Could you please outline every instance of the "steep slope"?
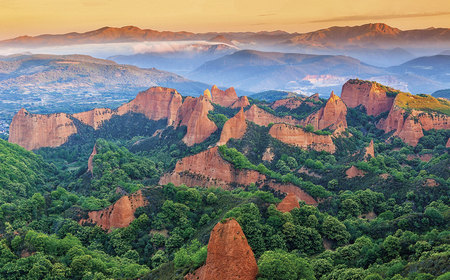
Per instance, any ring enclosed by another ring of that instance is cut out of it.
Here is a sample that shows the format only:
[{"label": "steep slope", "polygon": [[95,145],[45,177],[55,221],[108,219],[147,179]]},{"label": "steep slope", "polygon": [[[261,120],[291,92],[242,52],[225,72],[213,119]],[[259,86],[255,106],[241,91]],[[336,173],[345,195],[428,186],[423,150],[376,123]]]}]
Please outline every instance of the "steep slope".
[{"label": "steep slope", "polygon": [[[63,113],[45,115],[31,114],[22,108],[14,117],[10,127],[10,131],[9,142],[18,144],[23,147],[29,150],[38,149],[44,147],[56,147],[66,143],[70,136],[77,133],[77,129],[74,123],[74,118],[87,125],[91,126],[95,129],[100,128],[104,122],[109,120],[114,116],[120,116],[130,112],[144,114],[149,120],[156,120],[167,119],[167,125],[171,125],[174,123],[182,104],[182,97],[176,90],[158,87],[154,87],[138,94],[136,98],[114,110],[102,108],[88,111],[71,115]],[[210,126],[215,124],[208,120]],[[189,123],[188,118],[184,122]],[[198,122],[200,128],[202,123]],[[207,108],[212,109],[211,105]],[[203,135],[199,135],[200,139]]]},{"label": "steep slope", "polygon": [[310,115],[306,119],[301,122],[305,126],[309,124],[313,125],[315,130],[321,130],[327,128],[333,129],[334,130],[338,128],[345,129],[347,128],[347,123],[346,119],[347,113],[347,107],[339,97],[332,92],[325,106],[315,113]]},{"label": "steep slope", "polygon": [[106,230],[110,230],[113,228],[118,228],[127,227],[134,219],[134,214],[137,208],[147,205],[148,203],[147,199],[143,196],[140,190],[133,194],[122,197],[110,206],[102,210],[96,211],[92,211],[88,213],[88,218],[80,220],[80,224],[90,223],[98,225]]},{"label": "steep slope", "polygon": [[277,210],[278,210],[284,213],[287,212],[289,212],[295,208],[300,208],[299,202],[296,196],[292,193],[288,193],[284,199],[277,205]]},{"label": "steep slope", "polygon": [[212,89],[211,90],[211,98],[212,102],[221,106],[226,107],[237,108],[249,106],[250,104],[247,97],[245,96],[238,98],[235,90],[232,86],[224,91],[219,89],[216,85],[213,85]]},{"label": "steep slope", "polygon": [[22,108],[14,117],[10,126],[9,142],[17,144],[29,150],[33,150],[43,147],[56,147],[65,143],[71,135],[77,133],[77,129],[69,115],[64,113],[45,115],[38,115],[27,113],[29,112]]},{"label": "steep slope", "polygon": [[395,131],[393,135],[401,138],[406,143],[415,147],[418,143],[420,138],[424,136],[423,130],[440,129],[450,129],[450,102],[444,99],[437,99],[428,95],[412,95],[408,93],[399,93],[386,119],[382,119],[377,125],[378,129],[382,129],[387,133],[393,131]]},{"label": "steep slope", "polygon": [[307,132],[302,128],[286,124],[275,124],[269,129],[269,134],[273,137],[287,144],[297,146],[306,149],[310,148],[319,151],[326,151],[331,153],[335,152],[336,148],[334,144],[330,135],[318,135],[312,132]]},{"label": "steep slope", "polygon": [[249,121],[261,126],[267,126],[271,123],[286,123],[294,125],[300,124],[300,121],[297,120],[291,117],[292,116],[278,117],[273,115],[263,109],[262,109],[256,105],[252,105],[244,114],[245,114],[245,118]]},{"label": "steep slope", "polygon": [[368,115],[376,116],[382,113],[390,110],[394,101],[395,95],[399,93],[399,91],[388,87],[383,86],[375,82],[365,81],[353,79],[345,83],[342,88],[341,98],[348,107],[354,108],[361,105],[365,108]]},{"label": "steep slope", "polygon": [[231,138],[238,139],[239,139],[244,136],[245,133],[247,128],[247,125],[243,109],[242,107],[241,110],[232,118],[225,122],[221,134],[220,139],[217,145],[223,145],[227,143]]},{"label": "steep slope", "polygon": [[51,168],[42,158],[33,153],[28,151],[17,145],[9,143],[1,138],[0,141],[0,200],[3,204],[30,197],[35,193],[41,191],[41,188],[45,186],[45,180],[50,173]]},{"label": "steep slope", "polygon": [[197,98],[189,97],[185,99],[181,107],[179,108],[175,122],[175,126],[187,126],[187,132],[182,141],[187,144],[185,145],[191,146],[195,144],[203,142],[205,140],[213,133],[218,129],[215,123],[208,118],[208,112],[214,109],[209,100],[205,96],[201,96]]},{"label": "steep slope", "polygon": [[117,111],[118,115],[122,115],[131,112],[144,114],[149,119],[154,120],[167,119],[167,124],[172,125],[176,120],[178,111],[182,105],[182,97],[176,90],[167,88],[157,87],[153,87],[145,91],[140,93],[130,102],[119,107]]},{"label": "steep slope", "polygon": [[207,257],[205,265],[185,277],[186,280],[192,280],[196,279],[201,280],[219,279],[224,280],[240,279],[245,280],[255,280],[258,273],[258,269],[255,257],[239,224],[236,220],[232,219],[217,223],[211,232],[208,247]]},{"label": "steep slope", "polygon": [[184,184],[188,186],[219,187],[226,189],[230,189],[234,186],[246,186],[252,183],[265,180],[267,178],[258,172],[253,170],[242,169],[242,170],[235,169],[233,165],[223,159],[218,152],[218,147],[214,147],[195,155],[186,157],[177,162],[176,166],[173,172],[165,175],[160,179],[159,184],[164,185],[170,183],[177,185]]}]

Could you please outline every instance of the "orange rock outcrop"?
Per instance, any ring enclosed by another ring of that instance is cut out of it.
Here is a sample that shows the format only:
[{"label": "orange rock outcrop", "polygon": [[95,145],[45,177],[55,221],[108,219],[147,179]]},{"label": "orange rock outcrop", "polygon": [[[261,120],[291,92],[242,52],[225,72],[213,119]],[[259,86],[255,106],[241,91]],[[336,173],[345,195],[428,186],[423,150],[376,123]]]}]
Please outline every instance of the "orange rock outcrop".
[{"label": "orange rock outcrop", "polygon": [[113,110],[105,108],[96,108],[94,109],[89,111],[78,113],[71,115],[75,118],[79,120],[83,123],[92,127],[95,129],[97,129],[102,126],[102,125],[104,121],[110,120],[115,113]]},{"label": "orange rock outcrop", "polygon": [[164,185],[170,183],[177,185],[184,184],[191,187],[195,186],[210,187],[221,187],[225,189],[231,189],[235,186],[247,186],[258,181],[262,181],[266,179],[265,175],[253,170],[243,169],[241,170],[235,169],[233,165],[222,158],[218,151],[218,147],[214,147],[207,150],[191,156],[186,157],[178,161],[173,172],[165,175],[161,178],[159,184]]},{"label": "orange rock outcrop", "polygon": [[267,126],[271,123],[286,123],[294,125],[300,124],[300,121],[299,121],[295,119],[290,116],[283,117],[283,118],[275,116],[264,110],[255,105],[253,105],[246,111],[245,112],[245,116],[247,120],[261,126]]},{"label": "orange rock outcrop", "polygon": [[365,148],[365,150],[364,159],[367,160],[371,158],[374,158],[375,156],[374,149],[374,145],[373,138],[369,144],[369,146]]},{"label": "orange rock outcrop", "polygon": [[33,150],[45,147],[56,147],[66,143],[69,137],[77,132],[77,129],[69,115],[64,113],[51,114],[47,115],[32,114],[22,108],[13,118],[10,128],[9,142],[17,144],[28,150]]},{"label": "orange rock outcrop", "polygon": [[336,148],[330,135],[318,135],[314,133],[305,131],[303,128],[285,124],[275,124],[270,128],[269,133],[271,136],[287,144],[294,145],[304,149],[310,148],[319,151],[326,151],[331,153],[335,152]]},{"label": "orange rock outcrop", "polygon": [[97,150],[96,145],[94,145],[93,150],[89,157],[88,162],[88,173],[89,171],[92,175],[93,173],[93,161],[94,157],[97,153]]},{"label": "orange rock outcrop", "polygon": [[130,112],[141,113],[151,120],[159,120],[167,118],[167,124],[172,125],[176,119],[179,108],[183,105],[182,97],[176,90],[168,88],[158,87],[153,87],[145,91],[139,93],[136,98],[118,108],[117,111],[118,115],[123,115]]},{"label": "orange rock outcrop", "polygon": [[242,138],[244,135],[247,129],[247,125],[243,109],[241,106],[241,110],[233,117],[225,122],[221,134],[220,139],[217,144],[218,146],[223,145],[227,143],[231,138],[238,139]]},{"label": "orange rock outcrop", "polygon": [[[224,91],[219,89],[216,85],[213,85],[211,90],[212,102],[224,107],[231,107],[238,99],[235,89],[231,87]],[[246,106],[241,106],[244,107]]]},{"label": "orange rock outcrop", "polygon": [[208,118],[208,112],[214,108],[205,96],[201,96],[196,98],[191,97],[187,97],[178,111],[175,122],[175,126],[187,126],[187,131],[186,135],[182,139],[185,144],[189,146],[199,143],[203,142],[205,140],[213,133],[218,129],[215,123]]},{"label": "orange rock outcrop", "polygon": [[301,106],[302,103],[304,102],[305,98],[297,97],[289,97],[291,98],[280,99],[275,101],[271,104],[271,108],[273,109],[277,109],[279,107],[283,106],[292,110],[293,109],[295,109]]},{"label": "orange rock outcrop", "polygon": [[304,121],[300,122],[305,126],[309,124],[313,125],[315,130],[321,130],[326,128],[330,128],[334,130],[338,128],[345,130],[347,127],[346,114],[347,116],[347,108],[341,98],[336,95],[332,92],[325,106],[315,113],[309,115]]},{"label": "orange rock outcrop", "polygon": [[112,205],[102,210],[96,211],[92,211],[88,213],[88,218],[80,220],[80,224],[89,223],[95,224],[100,226],[105,230],[110,230],[113,228],[120,228],[128,226],[134,219],[134,214],[137,208],[142,207],[148,204],[147,199],[143,195],[141,189],[135,193],[131,195],[122,197],[118,200]]},{"label": "orange rock outcrop", "polygon": [[449,138],[446,144],[446,148],[450,148],[450,138]]},{"label": "orange rock outcrop", "polygon": [[376,116],[382,113],[390,110],[394,101],[394,97],[386,94],[387,87],[383,87],[376,83],[367,81],[355,80],[349,80],[343,85],[342,90],[341,97],[344,103],[349,107],[354,108],[361,105],[365,108],[368,115]]},{"label": "orange rock outcrop", "polygon": [[352,165],[345,173],[346,173],[346,178],[351,179],[349,178],[361,177],[365,175],[365,172]]},{"label": "orange rock outcrop", "polygon": [[291,183],[279,183],[272,180],[270,180],[263,183],[273,190],[288,194],[294,194],[297,199],[297,201],[301,200],[302,201],[309,205],[317,205],[318,203],[314,198],[298,187],[294,185]]},{"label": "orange rock outcrop", "polygon": [[420,138],[424,136],[423,130],[438,129],[450,129],[450,117],[443,114],[413,110],[411,112],[407,112],[402,108],[399,107],[394,104],[387,118],[381,120],[377,125],[378,128],[383,130],[387,133],[395,130],[393,135],[399,137],[406,143],[412,146],[416,146],[419,142]]},{"label": "orange rock outcrop", "polygon": [[299,202],[296,196],[292,193],[288,193],[284,199],[277,205],[277,210],[283,212],[283,213],[288,212],[289,212],[295,208],[300,208]]},{"label": "orange rock outcrop", "polygon": [[231,106],[231,108],[244,108],[250,105],[250,103],[247,96],[240,96]]},{"label": "orange rock outcrop", "polygon": [[214,279],[227,280],[256,280],[258,269],[255,257],[253,252],[247,241],[246,237],[237,221],[232,219],[220,222],[212,229],[208,245],[206,264],[195,271],[195,272],[186,276],[185,280],[210,280]]}]

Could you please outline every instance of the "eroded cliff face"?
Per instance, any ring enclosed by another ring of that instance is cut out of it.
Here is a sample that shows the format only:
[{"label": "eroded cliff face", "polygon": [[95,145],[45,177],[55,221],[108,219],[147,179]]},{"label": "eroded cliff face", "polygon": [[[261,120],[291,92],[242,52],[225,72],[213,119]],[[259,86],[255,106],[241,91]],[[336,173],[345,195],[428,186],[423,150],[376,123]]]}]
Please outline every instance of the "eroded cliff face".
[{"label": "eroded cliff face", "polygon": [[446,115],[437,113],[412,110],[408,112],[404,109],[394,105],[389,113],[388,117],[382,120],[377,124],[377,128],[384,130],[387,133],[395,130],[393,135],[399,137],[406,143],[412,146],[416,146],[419,142],[420,138],[424,136],[423,130],[438,129],[450,129],[450,117]]},{"label": "eroded cliff face", "polygon": [[325,106],[315,113],[309,115],[306,119],[301,122],[303,126],[310,124],[314,126],[315,130],[321,130],[327,128],[334,130],[338,129],[345,130],[347,127],[347,123],[346,119],[347,113],[347,108],[341,98],[340,98],[332,92]]},{"label": "eroded cliff face", "polygon": [[277,210],[284,213],[287,212],[289,212],[295,208],[300,208],[299,202],[297,197],[292,193],[288,193],[284,199],[277,205]]},{"label": "eroded cliff face", "polygon": [[250,103],[247,96],[240,96],[237,101],[234,102],[231,106],[231,108],[244,108],[250,105]]},{"label": "eroded cliff face", "polygon": [[299,121],[295,119],[290,116],[283,117],[283,118],[275,116],[264,110],[255,105],[253,105],[244,113],[247,120],[261,126],[267,126],[271,123],[286,123],[294,125],[300,124],[300,121]]},{"label": "eroded cliff face", "polygon": [[285,124],[275,124],[270,128],[269,133],[271,136],[287,144],[294,145],[299,147],[305,149],[311,148],[317,151],[326,151],[331,153],[335,152],[336,148],[334,144],[330,135],[318,135],[314,133],[305,131],[303,128]]},{"label": "eroded cliff face", "polygon": [[89,157],[88,162],[88,172],[92,174],[91,175],[93,174],[93,160],[95,155],[97,154],[97,150],[96,145],[94,145],[93,150]]},{"label": "eroded cliff face", "polygon": [[233,219],[219,222],[214,228],[211,233],[208,245],[206,264],[198,269],[194,273],[186,275],[185,280],[210,280],[214,279],[229,280],[256,280],[258,269],[254,254],[247,241],[246,237],[237,221]]},{"label": "eroded cliff face", "polygon": [[280,99],[275,101],[271,104],[271,108],[273,109],[277,109],[279,107],[283,106],[292,110],[293,109],[295,109],[301,106],[305,99],[306,98],[296,97],[289,97],[291,98]]},{"label": "eroded cliff face", "polygon": [[288,194],[294,195],[298,201],[300,200],[305,202],[306,204],[311,205],[317,205],[318,203],[314,198],[298,187],[294,185],[291,183],[279,183],[272,180],[270,180],[263,183],[266,185],[270,188],[277,191]]},{"label": "eroded cliff face", "polygon": [[131,195],[122,197],[118,200],[112,205],[102,210],[96,211],[92,211],[88,213],[89,218],[80,220],[80,224],[88,223],[92,223],[100,226],[105,230],[110,230],[113,228],[118,228],[127,227],[134,219],[134,214],[137,208],[142,207],[148,204],[147,199],[143,195],[141,189],[135,193]]},{"label": "eroded cliff face", "polygon": [[68,138],[73,134],[77,133],[77,129],[69,115],[64,113],[51,114],[47,115],[32,114],[23,109],[21,109],[13,118],[10,128],[9,142],[17,144],[28,150],[33,150],[45,147],[57,147],[67,142]]},{"label": "eroded cliff face", "polygon": [[187,146],[191,146],[195,144],[203,142],[205,140],[213,133],[218,129],[215,123],[208,118],[208,112],[214,108],[208,100],[206,96],[201,96],[197,98],[187,97],[178,111],[175,122],[174,121],[175,126],[187,126],[187,131],[186,135],[182,139]]},{"label": "eroded cliff face", "polygon": [[172,125],[176,119],[179,108],[182,106],[182,97],[176,90],[168,88],[158,87],[153,87],[138,94],[135,99],[121,106],[117,110],[117,114],[122,115],[131,112],[144,114],[149,120],[159,120],[167,118],[167,124]]},{"label": "eroded cliff face", "polygon": [[359,177],[363,177],[366,173],[362,170],[361,170],[356,167],[352,165],[349,169],[347,169],[345,173],[346,173],[346,178],[350,179],[352,178]]},{"label": "eroded cliff face", "polygon": [[212,102],[224,107],[230,107],[240,98],[238,98],[234,88],[232,87],[231,87],[224,91],[219,89],[216,85],[213,85],[211,90]]},{"label": "eroded cliff face", "polygon": [[374,158],[375,156],[374,149],[374,145],[373,138],[369,144],[369,146],[365,148],[365,152],[364,157],[365,160],[369,160],[370,158]]},{"label": "eroded cliff face", "polygon": [[366,110],[368,115],[376,116],[382,113],[390,110],[394,101],[395,96],[388,96],[386,92],[392,90],[391,88],[385,87],[373,82],[357,80],[349,80],[343,85],[342,90],[341,97],[344,103],[349,107],[354,108],[360,105],[364,106]]},{"label": "eroded cliff face", "polygon": [[111,119],[114,114],[115,116],[116,112],[110,109],[106,108],[97,108],[92,110],[84,112],[78,113],[71,115],[75,118],[79,120],[83,123],[92,127],[95,129],[97,129],[102,126],[103,122]]},{"label": "eroded cliff face", "polygon": [[218,146],[223,145],[227,143],[231,138],[238,139],[242,138],[244,135],[247,129],[247,125],[243,109],[241,106],[241,110],[233,117],[227,121],[225,123],[222,130],[221,134],[220,139],[217,144]]},{"label": "eroded cliff face", "polygon": [[191,187],[197,186],[208,187],[221,187],[225,189],[231,189],[235,186],[246,186],[256,182],[265,180],[266,176],[256,171],[244,169],[240,170],[234,168],[234,166],[222,158],[219,153],[217,146],[194,155],[186,157],[178,161],[173,172],[165,175],[161,178],[159,184],[164,185],[170,183],[177,185],[184,184]]}]

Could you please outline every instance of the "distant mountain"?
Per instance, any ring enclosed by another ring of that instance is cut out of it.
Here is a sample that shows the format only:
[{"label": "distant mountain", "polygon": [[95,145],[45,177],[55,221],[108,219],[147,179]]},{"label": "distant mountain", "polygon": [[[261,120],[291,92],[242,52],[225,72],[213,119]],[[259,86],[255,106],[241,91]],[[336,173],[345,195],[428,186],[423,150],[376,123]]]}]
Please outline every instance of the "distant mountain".
[{"label": "distant mountain", "polygon": [[439,98],[443,98],[450,99],[450,89],[443,89],[445,90],[440,90],[436,91],[433,93],[432,94],[433,97]]},{"label": "distant mountain", "polygon": [[143,50],[141,53],[130,55],[121,55],[109,57],[109,59],[122,64],[129,64],[144,68],[154,67],[160,69],[180,74],[184,74],[195,69],[204,63],[210,60],[216,59],[222,56],[233,53],[237,48],[229,44],[222,43],[196,42],[194,43],[176,44],[163,47],[165,48],[156,46],[147,50]]},{"label": "distant mountain", "polygon": [[54,55],[18,55],[14,56],[0,57],[0,119],[11,118],[13,113],[25,105],[34,112],[49,112],[66,110],[73,112],[92,108],[96,106],[116,106],[132,98],[139,91],[154,86],[176,87],[186,95],[199,95],[208,85],[188,80],[175,74],[154,69],[143,69],[128,65],[121,65],[109,60],[96,59],[92,57],[79,55],[60,56]]},{"label": "distant mountain", "polygon": [[415,47],[426,45],[430,43],[435,43],[440,44],[444,43],[448,45],[450,42],[450,29],[446,28],[433,28],[403,31],[397,28],[394,28],[382,23],[372,23],[359,26],[332,27],[312,32],[296,35],[289,39],[286,43],[294,45],[299,45],[326,48],[360,47],[381,48],[389,48],[414,43]]},{"label": "distant mountain", "polygon": [[291,47],[295,49],[299,47],[313,49],[351,49],[363,47],[373,49],[412,48],[424,47],[429,48],[436,46],[442,47],[448,46],[442,50],[450,49],[450,28],[434,28],[411,30],[404,31],[381,23],[371,23],[357,26],[332,27],[306,33],[290,33],[282,31],[262,32],[215,32],[203,33],[160,31],[149,29],[143,29],[133,26],[127,26],[119,28],[113,27],[105,27],[92,31],[81,33],[74,32],[65,34],[48,34],[36,36],[22,36],[8,40],[0,41],[0,47],[13,46],[39,46],[85,44],[102,43],[157,41],[202,40],[225,43],[236,42],[249,46],[257,44],[262,45],[283,47],[285,52],[287,48]]},{"label": "distant mountain", "polygon": [[205,63],[194,71],[187,75],[189,78],[200,81],[208,81],[212,83],[227,86],[233,86],[249,91],[257,92],[272,89],[292,91],[294,90],[305,91],[320,88],[324,89],[328,93],[333,89],[340,89],[340,85],[349,78],[354,77],[368,78],[374,76],[383,74],[385,70],[362,63],[354,58],[343,56],[319,55],[313,55],[290,53],[264,52],[249,50],[243,50]]},{"label": "distant mountain", "polygon": [[272,90],[268,90],[270,91],[265,91],[257,93],[248,96],[251,98],[263,101],[271,102],[282,99],[298,96],[304,97],[306,96],[302,95],[292,92],[282,91]]},{"label": "distant mountain", "polygon": [[424,92],[427,93],[431,93],[436,90],[450,86],[450,55],[434,55],[436,56],[420,57],[397,66],[391,67],[386,70],[400,77],[408,83],[409,89],[414,89],[416,93]]}]

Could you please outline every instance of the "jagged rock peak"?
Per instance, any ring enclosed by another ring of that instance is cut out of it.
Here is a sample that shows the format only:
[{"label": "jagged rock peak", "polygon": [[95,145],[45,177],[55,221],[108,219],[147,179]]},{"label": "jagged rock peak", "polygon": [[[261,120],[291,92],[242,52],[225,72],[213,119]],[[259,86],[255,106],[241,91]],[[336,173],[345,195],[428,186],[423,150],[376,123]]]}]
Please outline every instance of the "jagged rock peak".
[{"label": "jagged rock peak", "polygon": [[223,145],[227,143],[231,138],[238,139],[242,138],[244,135],[246,131],[247,127],[246,119],[244,113],[243,107],[241,107],[240,111],[233,117],[225,122],[221,133],[220,140],[219,140],[217,145]]},{"label": "jagged rock peak", "polygon": [[185,280],[209,280],[213,279],[228,280],[255,280],[258,273],[258,269],[255,257],[253,252],[241,227],[237,221],[233,219],[229,219],[218,223],[211,232],[208,247],[206,264],[198,269],[193,273],[186,276]]},{"label": "jagged rock peak", "polygon": [[229,107],[233,105],[238,99],[235,89],[232,87],[229,88],[224,91],[219,89],[216,85],[213,85],[211,91],[212,98],[212,102],[224,107]]}]

